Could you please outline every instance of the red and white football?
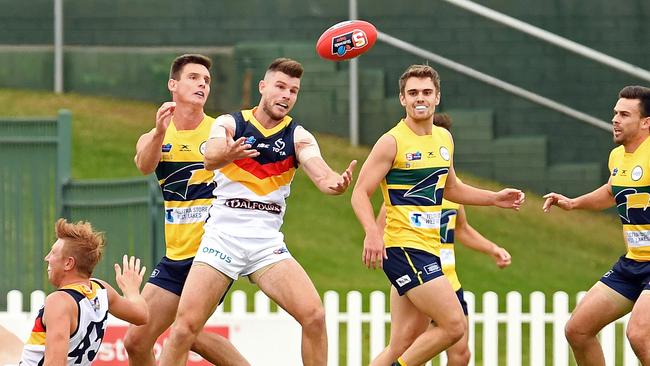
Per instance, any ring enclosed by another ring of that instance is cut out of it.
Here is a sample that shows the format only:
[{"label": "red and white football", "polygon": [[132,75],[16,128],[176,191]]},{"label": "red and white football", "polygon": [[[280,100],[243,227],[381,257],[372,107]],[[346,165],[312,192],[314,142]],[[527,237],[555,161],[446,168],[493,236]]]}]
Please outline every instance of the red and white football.
[{"label": "red and white football", "polygon": [[358,56],[368,51],[375,43],[377,39],[377,30],[371,23],[360,20],[350,20],[335,24],[323,32],[319,38],[316,45],[316,50],[319,56],[328,60],[338,61],[350,59]]}]

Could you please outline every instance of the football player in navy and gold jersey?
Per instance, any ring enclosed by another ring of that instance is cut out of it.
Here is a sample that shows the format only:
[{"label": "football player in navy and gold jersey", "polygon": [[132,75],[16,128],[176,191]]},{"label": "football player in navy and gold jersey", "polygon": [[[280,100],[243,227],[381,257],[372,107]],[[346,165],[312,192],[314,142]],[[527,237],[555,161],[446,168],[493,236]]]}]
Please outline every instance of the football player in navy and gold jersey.
[{"label": "football player in navy and gold jersey", "polygon": [[[374,146],[362,168],[352,196],[352,207],[366,233],[362,261],[370,268],[382,267],[392,285],[396,288],[400,296],[391,299],[391,339],[411,339],[413,328],[430,319],[438,325],[421,333],[406,349],[395,349],[392,343],[373,361],[371,365],[418,365],[423,364],[461,339],[464,333],[465,319],[460,304],[450,283],[443,275],[440,258],[442,209],[443,198],[462,204],[481,205],[494,205],[499,207],[518,209],[524,200],[523,192],[510,188],[497,192],[478,189],[458,181],[453,168],[453,141],[449,132],[433,124],[434,111],[440,100],[440,80],[437,72],[427,65],[412,65],[399,77],[400,103],[405,107],[406,115],[395,127],[382,136]],[[387,213],[385,230],[381,230],[375,221],[370,198],[380,184]]]},{"label": "football player in navy and gold jersey", "polygon": [[[457,272],[455,251],[456,243],[460,242],[467,247],[492,257],[499,268],[505,268],[511,264],[511,256],[508,251],[483,236],[469,224],[463,205],[443,199],[441,210],[440,233],[441,245],[439,251],[439,256],[444,276],[449,280],[458,298],[466,318],[464,333],[460,340],[446,350],[447,358],[447,366],[467,366],[472,358],[468,343],[468,326],[467,322],[468,310],[464,295],[464,291]],[[412,328],[411,338],[390,339],[391,349],[396,350],[395,354],[400,354],[423,332],[429,327],[436,325],[428,319],[424,319],[420,326]],[[434,125],[450,130],[451,120],[449,115],[434,113]],[[380,228],[385,227],[385,221],[386,211],[383,204],[376,221]],[[390,295],[394,302],[399,301],[399,295],[395,287],[391,286]]]},{"label": "football player in navy and gold jersey", "polygon": [[129,259],[125,254],[122,268],[115,263],[116,281],[125,296],[119,295],[112,286],[105,282],[91,277],[94,268],[102,256],[104,244],[103,234],[94,231],[89,223],[81,222],[73,224],[59,218],[55,226],[57,239],[45,259],[48,263],[48,281],[58,289],[46,297],[44,306],[40,309],[30,336],[25,345],[19,366],[53,366],[74,365],[87,366],[92,364],[99,351],[107,325],[108,313],[133,324],[143,325],[149,318],[149,313],[144,299],[140,293],[140,286],[145,269],[140,267],[140,260],[133,257]]},{"label": "football player in navy and gold jersey", "polygon": [[352,161],[342,174],[335,173],[323,159],[314,136],[288,115],[297,101],[303,68],[297,61],[281,57],[269,64],[263,80],[259,81],[260,103],[254,108],[218,117],[212,130],[205,155],[206,169],[215,169],[214,199],[205,228],[205,232],[182,294],[177,315],[161,358],[160,366],[185,365],[187,350],[225,291],[239,276],[246,276],[268,296],[297,320],[302,328],[301,356],[304,365],[323,366],[327,365],[327,339],[324,309],[317,291],[304,269],[291,255],[280,231],[292,180],[299,165],[319,190],[328,195],[341,195],[349,186],[356,161]]},{"label": "football player in navy and gold jersey", "polygon": [[[166,253],[154,270],[143,290],[150,312],[157,314],[145,326],[129,327],[125,339],[125,347],[128,352],[130,366],[155,366],[153,347],[157,339],[173,322],[183,287],[203,234],[203,224],[207,218],[214,188],[213,173],[204,169],[203,156],[214,119],[204,113],[204,106],[210,93],[211,74],[209,70],[212,64],[208,57],[196,54],[187,54],[178,57],[172,62],[168,86],[173,101],[163,103],[156,113],[156,126],[137,141],[135,161],[137,167],[144,174],[156,173],[164,199],[165,211],[165,235]],[[191,348],[213,364],[236,366],[245,366],[249,364],[226,338],[214,333],[202,332]]]},{"label": "football player in navy and gold jersey", "polygon": [[619,93],[612,120],[614,143],[621,145],[611,151],[608,164],[610,173],[608,182],[594,191],[572,199],[556,193],[548,193],[542,209],[547,212],[553,204],[565,210],[580,209],[601,210],[615,205],[623,226],[623,235],[627,251],[601,279],[589,291],[576,307],[566,327],[566,335],[575,356],[578,365],[606,365],[603,352],[596,336],[602,328],[631,311],[626,333],[633,349],[643,365],[650,365],[650,210],[650,134],[650,88],[638,86],[626,86]]}]

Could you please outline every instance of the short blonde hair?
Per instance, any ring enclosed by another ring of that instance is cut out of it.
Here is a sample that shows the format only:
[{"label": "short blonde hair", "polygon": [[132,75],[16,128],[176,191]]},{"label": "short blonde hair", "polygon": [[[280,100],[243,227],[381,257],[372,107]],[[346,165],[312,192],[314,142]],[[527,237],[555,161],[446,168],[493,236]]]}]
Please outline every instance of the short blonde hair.
[{"label": "short blonde hair", "polygon": [[76,268],[77,272],[90,277],[96,265],[102,256],[105,245],[105,241],[104,234],[93,229],[90,223],[81,221],[74,223],[68,223],[65,219],[61,218],[56,221],[55,229],[57,238],[63,241],[64,245],[62,251],[64,256],[75,258]]}]

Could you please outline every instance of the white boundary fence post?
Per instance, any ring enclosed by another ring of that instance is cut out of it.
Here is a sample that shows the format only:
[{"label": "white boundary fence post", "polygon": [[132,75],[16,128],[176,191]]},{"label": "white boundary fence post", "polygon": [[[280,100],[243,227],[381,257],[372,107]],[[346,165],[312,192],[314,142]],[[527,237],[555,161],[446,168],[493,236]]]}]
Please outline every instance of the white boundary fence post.
[{"label": "white boundary fence post", "polygon": [[374,359],[385,347],[386,343],[386,337],[385,333],[386,323],[390,319],[386,319],[386,297],[384,293],[380,291],[373,291],[370,295],[370,323],[369,327],[370,337],[370,360]]},{"label": "white boundary fence post", "polygon": [[506,324],[507,360],[506,364],[509,366],[517,366],[521,365],[522,341],[522,298],[520,293],[512,291],[507,294],[506,299],[507,307],[506,305],[507,317]]},{"label": "white boundary fence post", "polygon": [[545,297],[544,293],[537,291],[530,294],[530,356],[531,366],[545,366]]},{"label": "white boundary fence post", "polygon": [[498,365],[498,322],[497,318],[498,314],[498,298],[496,293],[491,291],[483,294],[483,300],[482,304],[483,314],[483,365]]},{"label": "white boundary fence post", "polygon": [[553,366],[568,366],[568,359],[569,355],[568,350],[568,342],[566,341],[564,328],[569,316],[568,310],[569,308],[569,296],[564,292],[556,292],[553,296]]},{"label": "white boundary fence post", "polygon": [[362,322],[361,318],[362,308],[362,300],[361,293],[357,291],[350,291],[347,295],[347,345],[346,349],[347,357],[347,366],[361,366],[362,360],[362,349],[361,345],[362,335]]},{"label": "white boundary fence post", "polygon": [[468,332],[469,330],[468,342],[468,346],[472,355],[469,362],[468,366],[475,366],[475,330],[476,318],[475,313],[476,315],[475,296],[472,292],[466,291],[464,293],[465,300],[467,304],[469,316]]},{"label": "white boundary fence post", "polygon": [[334,291],[328,291],[324,293],[324,306],[326,314],[326,325],[328,341],[328,366],[339,366],[339,294]]}]

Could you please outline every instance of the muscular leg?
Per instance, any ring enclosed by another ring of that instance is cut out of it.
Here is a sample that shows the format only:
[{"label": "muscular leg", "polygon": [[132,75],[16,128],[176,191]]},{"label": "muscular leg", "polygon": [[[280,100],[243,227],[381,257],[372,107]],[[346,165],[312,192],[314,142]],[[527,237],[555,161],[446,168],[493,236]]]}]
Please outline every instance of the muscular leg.
[{"label": "muscular leg", "polygon": [[390,298],[391,328],[390,341],[388,346],[371,362],[370,366],[388,366],[404,353],[414,340],[426,330],[431,320],[425,315],[419,312],[406,296],[400,296],[395,288],[391,285]]},{"label": "muscular leg", "polygon": [[573,351],[578,366],[586,365],[593,366],[605,366],[604,354],[596,336],[603,327],[628,313],[634,303],[601,282],[597,282],[588,292],[573,312],[565,328],[566,337]]},{"label": "muscular leg", "polygon": [[302,358],[304,366],[325,366],[327,362],[327,338],[325,324],[325,312],[319,296],[313,284],[305,271],[295,259],[289,258],[262,269],[251,275],[251,279],[256,283],[262,291],[297,320],[302,326]]},{"label": "muscular leg", "polygon": [[448,359],[447,366],[467,366],[469,363],[471,357],[471,353],[469,349],[468,342],[468,321],[466,316],[464,331],[463,335],[460,340],[446,350],[447,355]]},{"label": "muscular leg", "polygon": [[[144,288],[142,294],[146,301],[150,314],[154,314],[145,325],[139,326],[130,325],[125,337],[125,347],[128,354],[130,366],[155,366],[155,360],[153,349],[156,340],[173,322],[179,304],[179,296],[153,284],[147,283]],[[210,363],[222,366],[248,366],[249,364],[227,339],[217,334],[201,331],[191,349],[199,354]]]},{"label": "muscular leg", "polygon": [[190,271],[181,296],[176,317],[167,342],[164,346],[161,358],[160,366],[185,366],[187,359],[187,354],[206,321],[213,312],[232,279],[206,264],[199,262],[195,262]]},{"label": "muscular leg", "polygon": [[641,294],[634,306],[631,315],[627,328],[627,336],[633,349],[643,366],[650,366],[650,290],[644,290]]},{"label": "muscular leg", "polygon": [[142,292],[147,304],[150,316],[148,322],[141,326],[130,325],[125,336],[125,347],[128,354],[130,366],[155,366],[155,360],[153,351],[153,347],[157,338],[170,326],[174,319],[179,299],[177,295],[164,289],[150,283],[146,283]]},{"label": "muscular leg", "polygon": [[435,322],[436,326],[431,327],[421,334],[401,356],[407,365],[421,365],[454,344],[463,337],[465,326],[465,318],[458,299],[446,277],[442,276],[410,290],[405,294],[416,309]]}]

